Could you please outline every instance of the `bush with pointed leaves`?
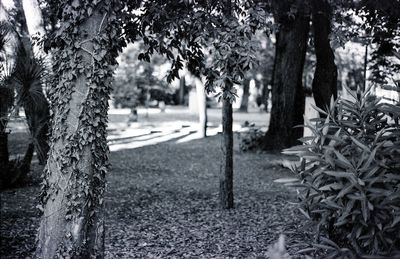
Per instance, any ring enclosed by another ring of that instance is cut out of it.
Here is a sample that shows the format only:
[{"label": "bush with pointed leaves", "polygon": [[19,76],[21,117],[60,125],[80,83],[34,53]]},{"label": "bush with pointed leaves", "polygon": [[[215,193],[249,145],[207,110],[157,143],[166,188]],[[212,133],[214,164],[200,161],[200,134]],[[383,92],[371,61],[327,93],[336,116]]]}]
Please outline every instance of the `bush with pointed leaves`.
[{"label": "bush with pointed leaves", "polygon": [[[326,119],[314,119],[306,123],[305,127],[310,128],[312,132],[312,136],[301,139],[304,144],[287,149],[283,153],[298,155],[303,161],[301,168],[293,168],[298,178],[282,180],[285,184],[297,187],[302,213],[315,223],[319,233],[327,233],[332,244],[336,244],[343,249],[349,248],[356,256],[364,255],[373,256],[383,255],[388,256],[398,255],[400,243],[400,126],[394,120],[400,116],[400,108],[389,104],[385,104],[367,90],[363,93],[359,92],[350,100],[340,98],[325,112],[317,108],[320,113],[326,114]],[[332,255],[337,256],[341,249],[331,249]]]}]

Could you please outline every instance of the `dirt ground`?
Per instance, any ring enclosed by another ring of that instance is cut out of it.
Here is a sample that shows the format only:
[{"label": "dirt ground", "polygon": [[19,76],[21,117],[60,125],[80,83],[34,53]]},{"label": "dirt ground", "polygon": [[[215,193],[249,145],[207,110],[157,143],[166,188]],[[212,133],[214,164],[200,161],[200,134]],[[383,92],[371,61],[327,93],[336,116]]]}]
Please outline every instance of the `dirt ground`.
[{"label": "dirt ground", "polygon": [[[266,252],[271,244],[277,241],[280,234],[285,234],[289,253],[294,256],[296,251],[308,247],[312,242],[312,235],[304,226],[305,219],[296,209],[295,191],[272,181],[292,174],[288,170],[279,165],[280,156],[275,154],[257,153],[243,153],[239,151],[237,138],[235,139],[234,178],[235,209],[226,211],[219,208],[218,195],[221,148],[220,135],[185,142],[187,128],[181,127],[176,123],[177,117],[182,125],[193,125],[198,119],[185,111],[182,106],[168,110],[164,113],[153,113],[147,118],[140,117],[137,129],[149,128],[149,132],[143,135],[135,134],[136,128],[126,129],[127,115],[117,110],[110,114],[110,138],[122,139],[110,141],[111,148],[118,143],[122,148],[112,152],[110,156],[112,167],[108,176],[108,185],[106,195],[106,258],[266,258]],[[41,168],[35,159],[32,170],[22,187],[0,192],[1,203],[0,218],[0,258],[29,258],[35,250],[35,239],[40,213],[36,207],[38,203],[37,197],[39,193]],[[9,138],[9,146],[13,157],[25,151],[27,136],[23,126],[14,125],[14,131]],[[238,126],[248,120],[262,127],[266,119],[266,113],[251,113],[245,114],[235,113],[234,122]],[[209,116],[216,128],[221,111],[211,110]],[[129,143],[143,143],[143,147],[131,148]],[[157,128],[162,126],[166,128],[160,133]]]},{"label": "dirt ground", "polygon": [[[171,141],[156,145],[133,149],[123,150],[111,153],[112,169],[108,176],[108,187],[106,197],[106,258],[264,258],[269,245],[276,241],[281,233],[286,235],[288,251],[292,254],[311,243],[311,236],[303,228],[303,218],[291,203],[295,200],[293,191],[272,181],[278,178],[288,176],[289,172],[275,163],[280,156],[268,154],[242,153],[235,147],[235,198],[236,208],[228,211],[221,210],[218,205],[218,177],[221,153],[219,136],[182,143]],[[0,253],[2,258],[28,258],[34,250],[36,230],[40,214],[36,207],[39,190],[39,168],[36,164],[27,185],[22,188],[3,191],[1,195],[1,242]]]}]

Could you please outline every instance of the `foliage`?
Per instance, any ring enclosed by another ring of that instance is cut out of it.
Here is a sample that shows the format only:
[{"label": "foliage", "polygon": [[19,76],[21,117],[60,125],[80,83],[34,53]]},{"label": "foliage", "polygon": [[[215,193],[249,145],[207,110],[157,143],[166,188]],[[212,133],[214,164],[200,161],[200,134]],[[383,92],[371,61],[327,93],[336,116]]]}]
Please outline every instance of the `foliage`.
[{"label": "foliage", "polygon": [[319,112],[327,115],[326,119],[315,119],[311,122],[307,122],[305,126],[312,130],[313,136],[301,139],[304,145],[298,146],[285,150],[285,154],[294,154],[302,158],[304,163],[301,168],[293,168],[299,179],[287,180],[287,184],[300,187],[299,195],[301,210],[308,218],[313,220],[319,231],[327,231],[331,239],[340,245],[349,247],[358,255],[364,254],[377,255],[393,253],[400,245],[400,209],[399,205],[400,165],[400,126],[392,120],[400,116],[399,107],[382,103],[367,90],[353,96],[354,100],[348,100],[340,98],[332,105],[328,113],[316,108]]},{"label": "foliage", "polygon": [[119,66],[116,71],[113,81],[113,96],[116,104],[120,104],[125,107],[135,107],[139,105],[144,105],[147,99],[147,94],[150,94],[150,98],[160,101],[167,101],[169,92],[172,92],[171,86],[166,83],[165,76],[162,72],[163,67],[169,65],[166,58],[155,54],[150,62],[137,60],[143,47],[143,43],[139,42],[133,45],[129,45],[120,56]]},{"label": "foliage", "polygon": [[7,36],[10,30],[10,29],[7,23],[3,22],[0,22],[0,51],[3,51],[6,43],[7,41]]},{"label": "foliage", "polygon": [[358,7],[358,12],[365,22],[362,25],[370,39],[370,44],[374,44],[371,57],[371,67],[374,81],[385,82],[400,71],[400,64],[397,62],[393,62],[393,56],[400,51],[400,1],[396,0],[383,0],[379,1],[369,0],[363,0]]},{"label": "foliage", "polygon": [[[138,58],[149,61],[152,54],[157,52],[167,57],[171,62],[171,67],[167,79],[170,83],[174,79],[179,77],[178,71],[182,68],[185,61],[189,71],[195,75],[203,74],[207,77],[206,88],[209,92],[213,92],[217,89],[222,89],[221,96],[234,102],[236,91],[232,84],[239,83],[243,79],[244,73],[255,65],[257,61],[256,51],[257,47],[252,40],[255,31],[260,28],[265,29],[265,11],[262,3],[249,3],[242,5],[238,2],[232,0],[232,14],[225,14],[225,4],[230,1],[141,1],[141,13],[125,22],[126,37],[133,40],[139,37],[143,39],[146,46],[145,50]],[[211,63],[205,60],[205,48],[212,38],[214,47],[208,49],[211,53]]]},{"label": "foliage", "polygon": [[240,150],[246,152],[246,151],[250,151],[259,150],[262,145],[263,138],[265,134],[265,132],[260,129],[253,124],[249,125],[248,131],[242,132],[240,134],[240,139],[239,146]]},{"label": "foliage", "polygon": [[400,1],[396,0],[383,0],[379,1],[373,0],[368,0],[358,1],[353,0],[349,1],[330,1],[335,10],[335,25],[333,37],[333,41],[338,45],[344,45],[345,42],[352,41],[361,43],[370,46],[370,58],[368,61],[368,68],[372,73],[370,80],[379,83],[386,83],[400,71],[400,65],[396,59],[400,50]]}]

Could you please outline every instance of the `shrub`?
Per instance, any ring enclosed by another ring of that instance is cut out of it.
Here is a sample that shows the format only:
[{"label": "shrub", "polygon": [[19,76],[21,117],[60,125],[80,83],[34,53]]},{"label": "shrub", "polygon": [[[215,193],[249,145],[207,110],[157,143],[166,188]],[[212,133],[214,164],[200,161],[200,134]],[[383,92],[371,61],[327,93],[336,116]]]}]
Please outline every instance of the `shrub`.
[{"label": "shrub", "polygon": [[301,206],[301,212],[314,222],[317,227],[319,236],[322,231],[328,234],[329,240],[342,247],[349,247],[357,256],[370,255],[372,259],[379,255],[392,256],[400,246],[400,129],[398,124],[393,121],[400,116],[399,107],[383,103],[367,91],[353,96],[354,101],[340,98],[332,104],[330,109],[326,112],[316,109],[327,118],[320,118],[307,121],[305,127],[311,128],[312,136],[300,139],[305,144],[285,150],[285,154],[294,154],[300,157],[303,162],[301,168],[293,168],[297,175],[297,180],[292,179],[280,180],[286,184],[299,187],[298,194]]},{"label": "shrub", "polygon": [[240,133],[239,138],[239,149],[244,152],[248,151],[252,151],[261,150],[262,142],[265,133],[261,128],[257,127],[256,127],[254,123],[250,124],[247,120],[242,126],[246,128],[247,128],[247,130]]}]

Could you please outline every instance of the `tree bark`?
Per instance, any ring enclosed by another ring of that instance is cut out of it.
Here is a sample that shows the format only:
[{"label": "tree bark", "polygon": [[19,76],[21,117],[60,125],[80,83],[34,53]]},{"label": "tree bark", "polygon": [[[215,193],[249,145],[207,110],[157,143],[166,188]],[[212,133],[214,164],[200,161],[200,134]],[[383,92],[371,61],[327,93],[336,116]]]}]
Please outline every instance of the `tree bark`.
[{"label": "tree bark", "polygon": [[243,93],[241,103],[239,110],[239,111],[244,112],[248,112],[248,104],[249,96],[250,84],[250,80],[248,79],[244,79],[243,82]]},{"label": "tree bark", "polygon": [[181,76],[180,80],[179,97],[179,103],[177,104],[181,105],[184,105],[185,103],[185,96],[186,82],[184,74],[183,76]]},{"label": "tree bark", "polygon": [[[264,138],[264,148],[267,150],[273,150],[278,151],[296,144],[298,138],[302,137],[303,133],[303,128],[294,128],[294,126],[303,125],[303,117],[305,105],[305,98],[302,83],[302,76],[305,58],[309,29],[309,13],[304,1],[283,1],[276,0],[272,1],[274,13],[274,19],[280,25],[279,30],[276,36],[276,50],[273,76],[271,117],[268,131]],[[287,14],[293,5],[297,11],[294,18]]]},{"label": "tree bark", "polygon": [[[219,191],[221,207],[224,209],[230,209],[234,207],[233,184],[233,113],[232,104],[228,98],[224,97],[224,93],[222,93],[222,125],[223,129],[222,136],[221,146],[223,158],[220,170],[220,191]],[[232,18],[232,0],[224,0],[223,12],[227,19]],[[232,90],[233,86],[231,82],[224,82],[226,83],[224,91],[228,91]]]},{"label": "tree bark", "polygon": [[[110,89],[111,75],[110,55],[112,40],[104,32],[106,28],[108,34],[111,29],[108,20],[112,20],[115,16],[107,2],[103,1],[94,6],[90,16],[82,19],[76,27],[79,34],[68,35],[76,43],[75,48],[57,48],[54,52],[54,60],[62,60],[62,56],[72,51],[72,55],[67,55],[69,61],[78,63],[82,67],[88,69],[82,70],[74,66],[70,66],[69,62],[59,63],[58,69],[64,72],[59,74],[58,84],[51,96],[51,108],[53,112],[51,142],[49,156],[45,170],[44,192],[42,196],[44,213],[41,219],[38,235],[37,257],[46,259],[55,258],[104,258],[104,228],[103,201],[105,185],[105,175],[108,165],[108,149],[106,139],[107,112]],[[87,75],[92,71],[102,72],[101,80],[98,74]],[[65,15],[69,14],[69,8],[64,8]],[[74,1],[78,6],[80,1]],[[66,91],[62,86],[68,86]],[[99,55],[105,52],[105,56]],[[71,73],[75,76],[70,77]]]},{"label": "tree bark", "polygon": [[6,185],[7,179],[9,172],[10,166],[9,161],[8,136],[8,132],[6,132],[8,120],[8,116],[13,103],[13,92],[11,89],[4,87],[0,87],[0,188],[2,188]]},{"label": "tree bark", "polygon": [[39,102],[32,105],[26,104],[23,105],[28,126],[33,139],[33,143],[36,150],[38,160],[41,165],[45,164],[47,160],[48,150],[49,152],[48,135],[47,137],[50,121],[50,117],[49,106],[47,101],[42,93],[40,93],[42,99],[36,101]]},{"label": "tree bark", "polygon": [[221,166],[220,175],[220,201],[223,209],[230,209],[234,207],[233,184],[233,132],[232,128],[233,122],[232,109],[232,105],[229,100],[223,98],[222,115],[222,120],[223,130],[222,141],[223,141],[222,145],[223,156],[224,160]]},{"label": "tree bark", "polygon": [[28,29],[26,19],[25,12],[23,7],[22,0],[16,0],[14,1],[16,10],[16,15],[15,19],[17,24],[17,31],[20,37],[21,41],[22,44],[27,55],[33,55],[32,46]]},{"label": "tree bark", "polygon": [[[337,68],[335,64],[334,55],[330,42],[329,35],[331,31],[331,8],[327,0],[312,0],[312,17],[314,37],[314,41],[316,56],[316,67],[312,84],[312,89],[316,106],[324,111],[329,107],[332,96],[336,99],[337,97]],[[320,113],[321,118],[325,116]]]},{"label": "tree bark", "polygon": [[207,137],[207,113],[206,96],[204,84],[200,78],[195,78],[195,82],[197,98],[198,110],[199,117],[200,131],[199,129],[200,134],[203,138]]}]

